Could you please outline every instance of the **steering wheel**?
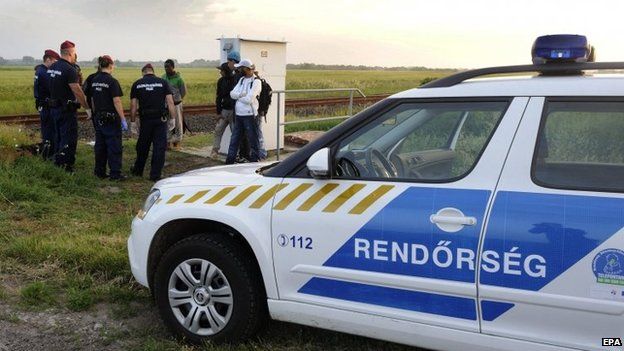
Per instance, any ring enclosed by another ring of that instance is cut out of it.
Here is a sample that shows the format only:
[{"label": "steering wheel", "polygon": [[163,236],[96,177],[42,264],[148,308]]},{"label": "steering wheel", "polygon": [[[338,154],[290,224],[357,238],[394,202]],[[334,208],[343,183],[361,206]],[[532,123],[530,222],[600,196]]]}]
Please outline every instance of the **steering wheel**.
[{"label": "steering wheel", "polygon": [[398,172],[395,166],[378,150],[374,148],[369,148],[366,153],[366,165],[369,171],[373,174],[378,176],[382,178],[395,178],[398,176]]},{"label": "steering wheel", "polygon": [[353,155],[350,151],[338,160],[336,170],[337,176],[341,177],[354,178],[359,178],[361,174],[360,170],[357,165],[352,159]]}]

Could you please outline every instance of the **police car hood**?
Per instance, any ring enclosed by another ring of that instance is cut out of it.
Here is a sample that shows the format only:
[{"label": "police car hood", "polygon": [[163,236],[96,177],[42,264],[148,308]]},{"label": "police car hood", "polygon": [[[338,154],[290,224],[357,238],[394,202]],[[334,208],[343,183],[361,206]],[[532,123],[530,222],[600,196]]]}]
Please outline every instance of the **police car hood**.
[{"label": "police car hood", "polygon": [[235,186],[248,184],[263,176],[256,171],[264,166],[271,164],[271,162],[265,163],[253,163],[232,165],[209,167],[194,170],[184,173],[159,181],[154,188],[176,187],[185,186]]}]

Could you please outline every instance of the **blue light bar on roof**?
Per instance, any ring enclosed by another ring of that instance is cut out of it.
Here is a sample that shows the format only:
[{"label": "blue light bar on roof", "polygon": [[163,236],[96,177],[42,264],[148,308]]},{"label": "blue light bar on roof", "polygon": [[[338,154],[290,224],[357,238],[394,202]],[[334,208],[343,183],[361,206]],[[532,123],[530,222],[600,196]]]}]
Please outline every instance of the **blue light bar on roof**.
[{"label": "blue light bar on roof", "polygon": [[593,62],[594,58],[593,47],[588,42],[587,37],[580,35],[547,35],[538,37],[533,44],[532,53],[532,59],[534,64],[542,64],[564,62]]}]

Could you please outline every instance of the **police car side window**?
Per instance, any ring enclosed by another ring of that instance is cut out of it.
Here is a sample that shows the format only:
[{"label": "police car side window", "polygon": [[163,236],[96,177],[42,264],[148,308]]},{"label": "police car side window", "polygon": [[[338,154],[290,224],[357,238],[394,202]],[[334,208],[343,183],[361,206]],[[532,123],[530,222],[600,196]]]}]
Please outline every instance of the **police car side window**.
[{"label": "police car side window", "polygon": [[343,140],[338,147],[334,161],[334,177],[352,179],[368,179],[393,178],[414,181],[433,181],[438,182],[451,181],[464,177],[476,164],[508,105],[508,101],[473,101],[469,102],[441,102],[407,103],[401,104],[389,111]]},{"label": "police car side window", "polygon": [[563,101],[549,100],[545,107],[533,159],[532,178],[538,185],[554,188],[578,190],[624,192],[624,101]]}]

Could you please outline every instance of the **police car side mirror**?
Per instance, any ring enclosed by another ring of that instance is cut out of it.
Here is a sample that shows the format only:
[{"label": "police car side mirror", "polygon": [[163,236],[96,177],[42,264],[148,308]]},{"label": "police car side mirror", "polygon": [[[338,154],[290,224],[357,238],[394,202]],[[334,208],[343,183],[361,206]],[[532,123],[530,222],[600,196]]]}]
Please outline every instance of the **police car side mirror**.
[{"label": "police car side mirror", "polygon": [[330,178],[331,174],[330,169],[330,148],[324,148],[315,152],[308,160],[306,165],[312,177],[318,179],[325,179]]}]

